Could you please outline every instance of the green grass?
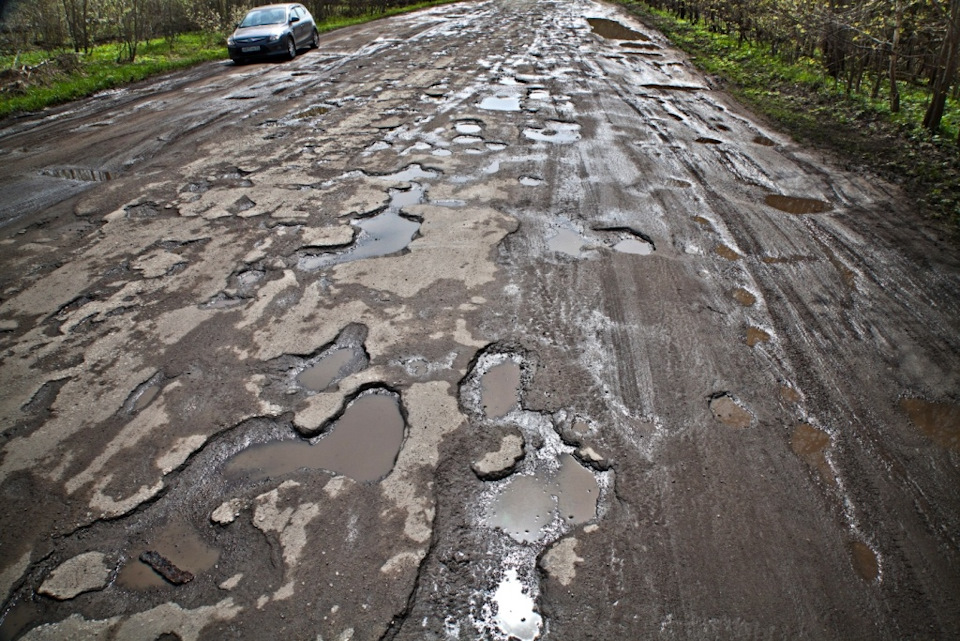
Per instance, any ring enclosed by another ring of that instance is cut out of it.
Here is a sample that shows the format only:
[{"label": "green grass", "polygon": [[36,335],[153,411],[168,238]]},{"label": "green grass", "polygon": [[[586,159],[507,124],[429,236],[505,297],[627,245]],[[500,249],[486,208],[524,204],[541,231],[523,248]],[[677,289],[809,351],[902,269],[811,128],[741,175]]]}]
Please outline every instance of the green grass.
[{"label": "green grass", "polygon": [[755,111],[765,116],[799,141],[826,149],[841,156],[849,163],[865,167],[902,186],[925,214],[948,223],[954,232],[960,231],[960,148],[956,143],[960,122],[960,103],[949,101],[940,134],[934,135],[920,127],[930,97],[924,89],[900,83],[901,112],[892,113],[886,100],[889,85],[881,86],[880,99],[871,101],[869,94],[846,94],[844,85],[827,76],[818,62],[807,57],[792,62],[772,53],[767,46],[749,43],[739,44],[735,37],[710,32],[705,26],[691,23],[630,0],[619,1],[646,23],[662,32],[677,46],[690,54],[698,67],[719,79],[724,88]]},{"label": "green grass", "polygon": [[[227,55],[224,37],[218,34],[194,34],[181,34],[172,43],[160,38],[139,45],[136,60],[132,63],[117,63],[118,46],[111,44],[97,46],[88,54],[80,54],[80,69],[68,71],[60,70],[55,61],[58,56],[69,51],[29,51],[16,56],[0,56],[0,71],[16,66],[36,66],[45,61],[51,61],[43,68],[48,69],[37,82],[30,82],[22,94],[0,93],[0,118],[18,113],[35,111],[95,94],[100,91],[114,88],[209,61],[225,59]],[[432,6],[451,3],[456,0],[428,0],[414,5],[391,9],[383,13],[330,19],[317,24],[318,30],[322,33]]]}]

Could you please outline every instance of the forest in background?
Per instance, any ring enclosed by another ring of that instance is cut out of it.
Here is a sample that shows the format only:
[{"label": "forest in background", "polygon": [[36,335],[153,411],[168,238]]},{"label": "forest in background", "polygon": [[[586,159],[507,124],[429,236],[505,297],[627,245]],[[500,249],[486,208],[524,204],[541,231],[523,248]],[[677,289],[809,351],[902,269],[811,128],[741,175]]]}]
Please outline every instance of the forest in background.
[{"label": "forest in background", "polygon": [[768,46],[771,53],[791,62],[804,58],[817,61],[824,71],[849,94],[867,94],[873,99],[885,96],[891,112],[899,112],[903,87],[924,89],[929,92],[929,101],[921,125],[934,133],[939,132],[949,98],[959,99],[958,68],[960,64],[960,0],[644,0],[648,6],[669,12],[681,19],[703,24],[712,31],[732,35],[742,43],[758,43]]}]

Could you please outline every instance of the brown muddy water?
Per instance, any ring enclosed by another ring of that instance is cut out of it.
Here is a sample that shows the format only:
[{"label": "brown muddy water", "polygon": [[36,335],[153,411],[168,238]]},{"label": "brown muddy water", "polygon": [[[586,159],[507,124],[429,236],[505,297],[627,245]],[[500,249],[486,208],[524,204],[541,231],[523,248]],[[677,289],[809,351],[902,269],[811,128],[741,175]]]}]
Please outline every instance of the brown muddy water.
[{"label": "brown muddy water", "polygon": [[716,254],[725,259],[731,261],[738,261],[743,257],[738,252],[726,245],[722,244],[717,246],[714,250]]},{"label": "brown muddy water", "polygon": [[599,486],[594,475],[569,454],[562,454],[559,458],[560,468],[555,471],[541,471],[534,475],[517,475],[509,478],[503,490],[492,503],[486,521],[487,525],[500,529],[519,542],[535,542],[543,536],[543,529],[554,521],[557,516],[569,526],[585,523],[595,518],[599,491]]},{"label": "brown muddy water", "polygon": [[212,568],[218,560],[220,555],[219,550],[208,545],[200,536],[193,527],[182,521],[174,521],[149,537],[146,543],[128,550],[128,559],[117,578],[117,585],[134,590],[145,590],[169,585],[166,580],[145,563],[139,560],[139,555],[148,550],[157,552],[179,569],[198,575]]},{"label": "brown muddy water", "polygon": [[716,419],[728,427],[739,428],[737,429],[750,427],[753,418],[751,414],[737,403],[734,399],[729,396],[724,395],[711,400],[709,404],[710,409]]},{"label": "brown muddy water", "polygon": [[354,350],[349,348],[341,348],[325,356],[317,363],[301,372],[297,379],[301,386],[311,391],[322,392],[327,391],[338,377],[342,368],[350,362],[354,355]]},{"label": "brown muddy water", "polygon": [[315,444],[299,439],[254,445],[238,453],[225,466],[223,473],[230,478],[246,477],[254,480],[285,475],[301,469],[324,470],[363,482],[379,481],[392,470],[404,438],[405,424],[397,398],[393,394],[373,393],[359,397],[350,404],[343,414]]},{"label": "brown muddy water", "polygon": [[741,305],[745,307],[749,307],[755,304],[757,299],[754,294],[742,288],[734,288],[731,292],[731,296]]},{"label": "brown muddy water", "polygon": [[587,21],[595,34],[608,39],[633,41],[638,40],[649,40],[649,38],[643,34],[633,30],[613,20],[602,18],[588,18]]},{"label": "brown muddy water", "polygon": [[864,581],[871,582],[875,581],[879,575],[879,561],[875,552],[869,546],[864,543],[859,541],[854,541],[851,546],[852,565],[857,573]]},{"label": "brown muddy water", "polygon": [[906,411],[914,425],[932,441],[940,447],[960,451],[960,406],[954,404],[930,402],[916,398],[906,398],[901,400],[901,407]]},{"label": "brown muddy water", "polygon": [[521,370],[519,364],[513,361],[507,361],[493,367],[484,374],[481,379],[481,402],[484,414],[487,418],[494,419],[503,417],[518,405]]},{"label": "brown muddy water", "polygon": [[815,214],[829,211],[832,207],[827,203],[819,200],[806,198],[785,196],[776,194],[770,194],[765,199],[765,203],[769,206],[794,215]]},{"label": "brown muddy water", "polygon": [[753,347],[757,345],[757,344],[769,342],[771,338],[770,334],[759,328],[751,326],[747,328],[746,339],[747,346]]},{"label": "brown muddy water", "polygon": [[831,486],[835,486],[837,482],[830,465],[826,458],[826,452],[830,445],[830,437],[828,433],[807,423],[797,423],[791,436],[791,448],[796,455],[808,465],[817,471],[824,482]]}]

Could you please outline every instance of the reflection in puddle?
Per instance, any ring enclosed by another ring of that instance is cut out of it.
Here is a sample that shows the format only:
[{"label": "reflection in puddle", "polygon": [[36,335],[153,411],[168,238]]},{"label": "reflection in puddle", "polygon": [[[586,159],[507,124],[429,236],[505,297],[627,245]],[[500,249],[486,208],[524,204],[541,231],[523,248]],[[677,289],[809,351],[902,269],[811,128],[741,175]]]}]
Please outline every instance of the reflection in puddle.
[{"label": "reflection in puddle", "polygon": [[545,101],[550,99],[550,94],[547,90],[541,89],[533,89],[528,93],[528,97],[530,100],[541,101]]},{"label": "reflection in puddle", "polygon": [[503,490],[493,501],[487,521],[489,526],[501,529],[518,542],[537,542],[544,534],[543,529],[559,518],[564,524],[571,526],[585,523],[595,518],[599,491],[599,486],[594,475],[569,454],[561,454],[558,460],[561,467],[555,471],[541,469],[534,475],[517,475],[506,479]]},{"label": "reflection in puddle", "polygon": [[746,428],[750,426],[752,422],[752,415],[742,407],[731,397],[727,395],[723,395],[712,399],[709,404],[710,409],[716,419],[728,427],[739,428]]},{"label": "reflection in puddle", "polygon": [[824,482],[831,486],[836,486],[836,480],[831,467],[826,458],[826,451],[830,444],[830,435],[824,431],[806,423],[797,423],[791,436],[791,448],[796,455],[808,465],[816,470]]},{"label": "reflection in puddle", "polygon": [[435,169],[423,168],[419,163],[415,163],[402,170],[392,174],[380,175],[371,175],[371,177],[386,181],[397,182],[407,182],[427,178],[437,178],[441,173]]},{"label": "reflection in puddle", "polygon": [[488,418],[494,419],[503,417],[517,406],[521,371],[519,364],[511,360],[508,360],[491,368],[481,377],[481,401],[484,415]]},{"label": "reflection in puddle", "polygon": [[859,541],[854,541],[851,546],[851,555],[854,568],[858,575],[864,580],[868,582],[873,582],[879,577],[879,562],[876,553],[869,546],[864,543]]},{"label": "reflection in puddle", "polygon": [[255,480],[288,474],[302,468],[321,469],[347,476],[358,481],[376,481],[387,475],[392,469],[403,441],[405,424],[396,395],[384,392],[375,392],[364,395],[351,402],[343,414],[315,444],[300,440],[283,441],[254,445],[235,455],[224,468],[224,474],[231,478],[245,477]]},{"label": "reflection in puddle", "polygon": [[745,307],[750,307],[756,303],[756,296],[747,290],[738,287],[733,289],[731,292],[731,296],[741,305]]},{"label": "reflection in puddle", "polygon": [[535,604],[534,600],[529,594],[518,577],[516,570],[511,569],[506,571],[503,579],[498,586],[493,596],[493,600],[497,606],[495,621],[498,626],[509,638],[524,641],[532,641],[538,636],[542,623],[542,617],[534,611]]},{"label": "reflection in puddle", "polygon": [[639,255],[648,255],[652,253],[654,249],[651,244],[641,240],[635,239],[626,239],[617,243],[613,248],[616,252]]},{"label": "reflection in puddle", "polygon": [[823,213],[830,210],[831,206],[827,203],[822,201],[808,198],[792,197],[775,194],[770,194],[765,199],[765,203],[769,206],[788,213],[796,215]]},{"label": "reflection in puddle", "polygon": [[913,424],[937,445],[944,448],[960,451],[960,406],[946,403],[935,403],[916,398],[906,398],[901,400],[901,406],[908,414]]},{"label": "reflection in puddle", "polygon": [[485,110],[502,111],[519,111],[521,107],[519,97],[515,96],[493,96],[484,98],[479,104],[478,107]]},{"label": "reflection in puddle", "polygon": [[604,38],[618,40],[648,40],[648,38],[643,34],[633,30],[613,20],[602,18],[588,18],[587,21],[590,25],[594,33]]},{"label": "reflection in puddle", "polygon": [[457,133],[469,135],[478,134],[482,131],[482,126],[475,121],[460,121],[455,124],[455,129]]},{"label": "reflection in puddle", "polygon": [[148,565],[138,559],[141,554],[149,550],[159,553],[178,569],[196,575],[213,568],[219,558],[220,553],[217,549],[210,546],[202,539],[193,527],[182,521],[176,521],[164,527],[158,534],[149,537],[146,544],[140,548],[130,551],[130,560],[122,569],[117,578],[117,583],[124,587],[136,590],[141,590],[168,585],[167,581],[163,578]]},{"label": "reflection in puddle", "polygon": [[453,143],[458,144],[473,144],[483,142],[483,138],[478,136],[470,135],[461,135],[453,138]]},{"label": "reflection in puddle", "polygon": [[580,124],[557,121],[548,121],[544,129],[527,128],[523,130],[523,135],[530,140],[559,144],[575,142],[581,139],[580,128]]},{"label": "reflection in puddle", "polygon": [[747,328],[746,339],[747,346],[753,347],[760,343],[765,343],[769,342],[771,338],[770,334],[762,329],[751,326]]},{"label": "reflection in puddle", "polygon": [[520,184],[527,186],[538,186],[544,182],[541,178],[530,176],[521,176],[519,179]]},{"label": "reflection in puddle", "polygon": [[581,250],[585,242],[581,235],[575,231],[567,229],[560,229],[554,236],[547,240],[547,244],[550,251],[558,252],[577,257],[581,256]]},{"label": "reflection in puddle", "polygon": [[349,348],[343,348],[334,351],[324,357],[314,365],[304,370],[297,378],[301,386],[309,390],[317,392],[324,392],[331,386],[338,377],[342,368],[354,358],[354,350]]}]

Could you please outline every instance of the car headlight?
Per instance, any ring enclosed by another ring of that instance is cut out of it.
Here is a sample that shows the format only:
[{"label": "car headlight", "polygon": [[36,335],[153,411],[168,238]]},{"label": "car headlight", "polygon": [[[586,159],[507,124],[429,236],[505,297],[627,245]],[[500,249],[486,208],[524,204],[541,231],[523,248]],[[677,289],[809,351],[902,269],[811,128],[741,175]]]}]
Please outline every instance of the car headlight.
[{"label": "car headlight", "polygon": [[228,46],[232,46],[235,45],[235,41],[233,36],[229,36],[227,40],[227,44]]},{"label": "car headlight", "polygon": [[273,34],[269,36],[269,40],[270,42],[274,42],[280,39],[281,35],[282,34]]}]

